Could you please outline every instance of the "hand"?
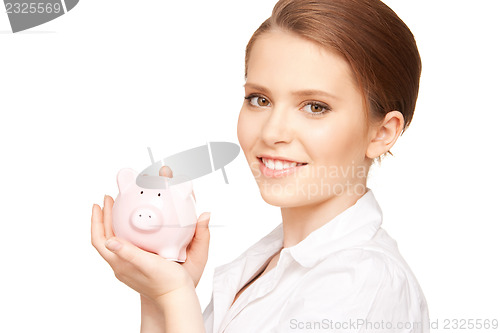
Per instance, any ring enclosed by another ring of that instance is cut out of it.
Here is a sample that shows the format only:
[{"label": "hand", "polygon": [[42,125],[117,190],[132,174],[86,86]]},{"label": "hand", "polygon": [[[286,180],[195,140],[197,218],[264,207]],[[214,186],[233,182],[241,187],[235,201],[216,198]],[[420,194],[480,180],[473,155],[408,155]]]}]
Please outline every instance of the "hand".
[{"label": "hand", "polygon": [[[210,236],[208,225],[210,218],[210,213],[202,213],[198,219],[194,236],[191,242],[186,249],[187,256],[185,262],[181,264],[186,271],[188,272],[192,279],[195,287],[197,286],[202,275],[208,259],[208,255]],[[172,170],[167,166],[162,166],[159,172],[160,176],[172,178],[173,176]]]},{"label": "hand", "polygon": [[109,264],[113,270],[118,280],[119,280],[146,297],[159,304],[162,298],[166,297],[170,293],[176,290],[185,289],[185,286],[193,288],[193,280],[184,267],[178,263],[174,261],[167,260],[155,254],[145,251],[130,243],[122,239],[118,239],[114,234],[112,230],[112,208],[114,201],[111,197],[105,195],[103,209],[102,211],[98,204],[93,204],[91,223],[91,236],[92,244],[100,254]]}]

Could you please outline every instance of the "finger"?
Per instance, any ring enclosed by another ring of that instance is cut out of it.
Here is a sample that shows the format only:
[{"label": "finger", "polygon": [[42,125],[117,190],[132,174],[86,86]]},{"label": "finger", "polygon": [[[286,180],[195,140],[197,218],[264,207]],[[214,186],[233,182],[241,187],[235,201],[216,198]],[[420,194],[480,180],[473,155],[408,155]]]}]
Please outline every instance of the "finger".
[{"label": "finger", "polygon": [[94,203],[92,210],[91,225],[91,243],[105,260],[109,262],[110,256],[109,251],[105,248],[104,243],[106,239],[105,237],[104,228],[102,220],[102,212],[100,206]]},{"label": "finger", "polygon": [[194,257],[202,258],[204,259],[208,256],[208,252],[210,237],[209,229],[208,227],[210,219],[210,212],[206,212],[201,214],[197,222],[196,226],[195,233],[191,242],[189,245],[189,252],[192,254],[198,254]]},{"label": "finger", "polygon": [[169,166],[163,166],[160,168],[159,175],[162,176],[170,178],[173,178],[173,173]]},{"label": "finger", "polygon": [[205,239],[207,235],[208,237],[209,235],[209,227],[208,227],[211,215],[211,213],[209,212],[203,212],[198,219],[195,232],[194,238],[197,239]]},{"label": "finger", "polygon": [[138,270],[144,273],[148,270],[142,268],[154,265],[151,258],[152,254],[141,249],[129,242],[123,239],[120,239],[116,237],[112,237],[105,242],[106,249],[114,253],[118,257],[122,260],[124,260],[135,266]]},{"label": "finger", "polygon": [[103,214],[104,222],[103,221],[105,234],[106,239],[108,239],[115,236],[113,231],[112,224],[112,209],[114,202],[113,198],[109,196],[105,195],[104,200]]}]

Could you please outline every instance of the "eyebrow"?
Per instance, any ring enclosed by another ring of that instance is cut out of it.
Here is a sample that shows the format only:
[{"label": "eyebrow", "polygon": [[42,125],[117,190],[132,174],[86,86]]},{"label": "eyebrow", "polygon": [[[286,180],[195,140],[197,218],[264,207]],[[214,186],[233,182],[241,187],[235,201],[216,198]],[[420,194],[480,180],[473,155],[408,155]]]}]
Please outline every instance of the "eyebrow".
[{"label": "eyebrow", "polygon": [[[318,95],[328,97],[333,99],[337,99],[339,98],[331,94],[320,90],[308,89],[309,90],[304,90],[296,91],[292,92],[292,95],[297,96],[309,96]],[[271,95],[271,93],[269,89],[265,87],[256,84],[250,83],[245,83],[242,87],[253,88],[259,90],[269,95]]]}]

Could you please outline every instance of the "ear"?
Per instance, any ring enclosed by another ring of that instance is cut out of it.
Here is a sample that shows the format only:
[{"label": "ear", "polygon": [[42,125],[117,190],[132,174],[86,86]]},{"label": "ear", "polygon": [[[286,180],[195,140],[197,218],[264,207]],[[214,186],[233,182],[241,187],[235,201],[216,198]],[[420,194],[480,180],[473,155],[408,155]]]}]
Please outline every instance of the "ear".
[{"label": "ear", "polygon": [[370,132],[370,141],[367,148],[366,155],[368,158],[372,159],[376,158],[389,151],[399,137],[402,131],[404,123],[404,118],[401,112],[397,111],[392,111],[387,113],[384,119],[378,124],[373,126]]},{"label": "ear", "polygon": [[128,168],[124,168],[119,171],[117,175],[117,182],[120,194],[121,193],[123,193],[131,184],[135,184],[137,175],[138,174],[135,170]]}]

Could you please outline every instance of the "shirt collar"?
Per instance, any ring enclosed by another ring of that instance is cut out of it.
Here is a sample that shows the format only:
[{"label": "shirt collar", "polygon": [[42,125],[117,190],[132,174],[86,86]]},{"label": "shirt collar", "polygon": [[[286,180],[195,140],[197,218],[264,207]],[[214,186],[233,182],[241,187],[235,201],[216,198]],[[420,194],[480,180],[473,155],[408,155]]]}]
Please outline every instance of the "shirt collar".
[{"label": "shirt collar", "polygon": [[[372,238],[379,229],[383,219],[382,211],[371,189],[367,187],[367,192],[352,205],[325,224],[312,232],[303,240],[296,245],[283,249],[282,253],[289,253],[296,262],[305,267],[311,267],[332,253],[359,244]],[[280,223],[276,228],[248,249],[239,257],[235,261],[241,260],[248,256],[268,256],[278,251],[283,245],[283,223]],[[234,261],[218,268],[221,273],[230,268]]]},{"label": "shirt collar", "polygon": [[[297,244],[288,248],[293,259],[301,265],[305,267],[311,267],[332,253],[361,243],[370,240],[380,228],[383,218],[382,211],[371,189],[367,187],[367,192],[353,205],[349,207],[324,225],[310,233],[306,238]],[[282,231],[282,223],[280,227]]]}]

